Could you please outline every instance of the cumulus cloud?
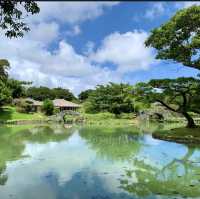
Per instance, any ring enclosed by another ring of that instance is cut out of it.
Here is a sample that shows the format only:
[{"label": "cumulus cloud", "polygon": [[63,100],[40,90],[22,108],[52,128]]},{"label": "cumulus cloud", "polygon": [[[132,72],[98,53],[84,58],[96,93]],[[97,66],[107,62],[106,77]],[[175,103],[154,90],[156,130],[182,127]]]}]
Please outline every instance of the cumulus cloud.
[{"label": "cumulus cloud", "polygon": [[45,45],[48,44],[58,37],[59,33],[59,25],[57,23],[53,22],[46,23],[42,22],[38,24],[31,24],[31,30],[28,36],[29,39],[41,42]]},{"label": "cumulus cloud", "polygon": [[153,62],[153,54],[152,49],[148,48],[145,47],[144,42],[149,34],[145,33],[147,32],[134,30],[133,32],[128,32],[120,34],[121,33],[116,32],[108,36],[103,40],[102,45],[96,52],[91,55],[91,59],[99,63],[103,63],[110,62],[116,65],[117,67],[118,72],[122,73],[127,72],[138,70],[145,70],[149,68],[149,67]]},{"label": "cumulus cloud", "polygon": [[154,3],[152,7],[145,12],[144,17],[148,19],[154,19],[159,16],[163,14],[164,14],[165,10],[164,3],[162,2],[157,2],[155,3]]},{"label": "cumulus cloud", "polygon": [[41,42],[37,37],[31,37],[29,34],[22,39],[13,39],[11,40],[4,37],[0,37],[0,56],[9,60],[12,66],[10,71],[10,75],[15,78],[22,80],[33,81],[33,85],[42,85],[52,87],[56,87],[60,86],[68,88],[72,90],[76,94],[85,89],[92,88],[97,84],[103,84],[109,81],[120,81],[120,76],[113,76],[112,71],[103,68],[96,64],[95,65],[91,63],[87,56],[80,54],[78,54],[70,44],[63,40],[58,43],[58,48],[54,51],[48,50],[48,44]]},{"label": "cumulus cloud", "polygon": [[[33,81],[34,85],[43,85],[53,87],[61,86],[69,88],[76,94],[85,89],[92,88],[98,84],[104,84],[110,81],[116,82],[120,82],[124,73],[139,70],[146,70],[153,62],[153,57],[152,50],[144,46],[144,42],[148,34],[143,31],[134,31],[121,34],[116,32],[109,35],[102,41],[102,45],[94,52],[94,43],[88,41],[86,48],[88,49],[86,54],[80,54],[76,52],[72,45],[64,40],[59,41],[56,50],[52,51],[48,49],[48,44],[57,34],[56,30],[54,34],[47,34],[45,41],[47,42],[41,42],[46,28],[43,28],[40,33],[35,34],[34,31],[26,36],[22,39],[14,39],[12,40],[1,37],[0,40],[1,45],[0,48],[0,57],[8,59],[11,63],[10,75],[15,78],[23,80]],[[104,65],[109,62],[116,65],[117,69],[114,71]],[[51,27],[56,27],[53,23]]]},{"label": "cumulus cloud", "polygon": [[[60,34],[60,23],[66,22],[71,24],[71,34],[78,35],[81,31],[79,23],[85,20],[91,19],[101,15],[105,8],[114,6],[118,2],[86,2],[82,3],[78,2],[52,2],[47,4],[46,2],[39,2],[41,9],[40,16],[30,20],[31,31],[22,38],[13,39],[11,40],[1,35],[0,38],[0,57],[9,60],[12,66],[9,72],[12,77],[21,80],[33,81],[33,85],[40,86],[58,87],[59,86],[71,89],[76,94],[85,89],[92,88],[98,84],[105,84],[110,81],[117,82],[121,82],[125,73],[137,70],[143,70],[148,69],[153,62],[152,50],[145,47],[143,43],[147,37],[147,33],[143,31],[139,31],[135,30],[131,32],[122,33],[114,32],[104,38],[100,47],[96,46],[95,42],[87,41],[84,52],[80,53],[76,52],[75,48],[65,39]],[[108,61],[116,66],[116,70],[105,67]],[[39,21],[33,21],[37,19]]]},{"label": "cumulus cloud", "polygon": [[73,26],[71,30],[67,30],[66,34],[70,36],[76,36],[80,34],[81,34],[81,30],[79,25],[74,25],[76,26]]},{"label": "cumulus cloud", "polygon": [[38,2],[39,6],[41,10],[39,14],[39,15],[31,17],[31,20],[38,21],[47,22],[45,21],[55,20],[60,22],[73,24],[83,22],[83,21],[93,19],[103,14],[105,8],[108,8],[118,4],[118,2]]},{"label": "cumulus cloud", "polygon": [[186,1],[188,2],[177,3],[178,5],[178,7],[182,7],[186,8],[194,5],[200,5],[200,2],[198,1]]}]

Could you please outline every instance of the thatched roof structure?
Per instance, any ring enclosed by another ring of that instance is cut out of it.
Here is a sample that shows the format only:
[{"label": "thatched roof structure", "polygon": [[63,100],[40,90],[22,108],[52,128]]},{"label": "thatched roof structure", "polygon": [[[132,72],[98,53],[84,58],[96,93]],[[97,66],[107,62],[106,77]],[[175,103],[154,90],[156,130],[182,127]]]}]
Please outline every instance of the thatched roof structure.
[{"label": "thatched roof structure", "polygon": [[29,102],[34,106],[42,106],[43,102],[42,101],[38,101],[31,98],[17,98],[13,99],[13,102],[15,105],[21,102]]},{"label": "thatched roof structure", "polygon": [[64,100],[65,99],[56,99],[52,101],[54,102],[53,103],[55,107],[64,107],[77,108],[81,107],[81,106],[72,102]]}]

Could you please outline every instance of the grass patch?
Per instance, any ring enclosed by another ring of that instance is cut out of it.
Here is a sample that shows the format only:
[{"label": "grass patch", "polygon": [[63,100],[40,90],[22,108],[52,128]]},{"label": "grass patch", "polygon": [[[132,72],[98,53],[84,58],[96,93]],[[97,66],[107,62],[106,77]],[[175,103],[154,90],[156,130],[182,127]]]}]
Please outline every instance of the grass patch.
[{"label": "grass patch", "polygon": [[44,114],[40,113],[21,113],[17,112],[15,107],[7,106],[0,108],[0,120],[2,121],[19,120],[38,120],[43,119],[45,118]]},{"label": "grass patch", "polygon": [[85,123],[91,125],[129,125],[133,124],[133,117],[129,115],[127,115],[127,118],[124,114],[123,117],[117,118],[116,119],[115,115],[110,113],[104,112],[105,113],[89,114],[84,113],[83,115]]},{"label": "grass patch", "polygon": [[178,142],[178,143],[195,144],[200,144],[200,126],[199,128],[195,128],[191,129],[187,128],[177,128],[169,130],[164,131],[156,132],[153,133],[153,137],[159,139],[170,141]]}]

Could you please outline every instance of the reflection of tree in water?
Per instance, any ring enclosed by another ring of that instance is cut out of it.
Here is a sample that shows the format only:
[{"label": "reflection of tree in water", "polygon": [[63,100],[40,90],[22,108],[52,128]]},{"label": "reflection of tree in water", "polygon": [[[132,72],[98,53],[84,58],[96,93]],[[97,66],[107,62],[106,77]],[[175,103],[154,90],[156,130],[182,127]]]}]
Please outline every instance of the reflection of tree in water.
[{"label": "reflection of tree in water", "polygon": [[33,142],[42,143],[40,144],[46,143],[50,141],[60,141],[68,138],[71,134],[71,130],[69,129],[65,129],[60,126],[56,128],[53,128],[49,126],[16,126],[12,127],[1,127],[0,130],[0,185],[4,185],[7,181],[7,177],[5,173],[6,168],[6,164],[8,161],[12,161],[20,159],[25,147],[25,142]]},{"label": "reflection of tree in water", "polygon": [[138,142],[139,138],[139,130],[133,127],[122,128],[120,127],[116,128],[108,127],[84,127],[79,131],[82,138],[84,138],[88,143],[97,153],[100,157],[106,158],[112,160],[126,160],[130,158],[134,154],[138,152],[140,147],[140,143]]},{"label": "reflection of tree in water", "polygon": [[[158,195],[170,196],[176,197],[174,196],[189,197],[200,197],[200,162],[192,162],[190,159],[193,154],[195,150],[194,148],[190,148],[183,158],[179,159],[174,159],[166,165],[161,168],[156,167],[145,163],[145,160],[138,160],[137,158],[133,160],[133,165],[134,165],[132,170],[126,170],[124,177],[120,180],[121,188],[139,197],[144,197],[149,196],[153,194]],[[133,174],[136,177],[133,183]]]},{"label": "reflection of tree in water", "polygon": [[6,182],[8,178],[6,174],[4,174],[6,168],[5,164],[3,168],[2,166],[0,169],[0,185],[5,185]]}]

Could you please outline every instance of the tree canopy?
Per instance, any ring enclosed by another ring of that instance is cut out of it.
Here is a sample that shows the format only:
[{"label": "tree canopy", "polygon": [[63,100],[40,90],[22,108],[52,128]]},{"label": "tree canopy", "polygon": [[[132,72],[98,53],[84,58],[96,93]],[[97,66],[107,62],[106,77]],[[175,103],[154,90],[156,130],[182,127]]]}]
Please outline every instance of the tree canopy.
[{"label": "tree canopy", "polygon": [[10,64],[9,64],[8,60],[4,59],[0,59],[0,80],[4,80],[8,78],[8,74],[7,70],[10,68]]},{"label": "tree canopy", "polygon": [[10,65],[8,61],[4,59],[0,59],[0,106],[1,106],[5,103],[6,103],[11,100],[11,92],[9,88],[7,86],[8,73],[7,70],[10,66]]},{"label": "tree canopy", "polygon": [[134,111],[133,104],[133,102],[131,94],[132,87],[131,86],[127,84],[122,84],[110,83],[107,85],[98,85],[94,91],[91,94],[88,99],[88,100],[90,104],[90,109],[94,112],[102,112],[107,111],[111,113],[114,113],[116,116],[122,113],[129,113]]},{"label": "tree canopy", "polygon": [[87,89],[89,90],[82,91],[78,96],[79,100],[84,101],[87,99],[88,99],[88,98],[91,94],[93,91],[92,89]]},{"label": "tree canopy", "polygon": [[5,35],[10,38],[17,37],[23,37],[25,31],[26,32],[30,30],[30,29],[26,22],[25,21],[25,13],[27,17],[30,13],[32,15],[38,13],[39,13],[40,10],[36,2],[31,0],[25,1],[19,0],[21,1],[13,0],[4,0],[0,1],[0,27],[4,32],[5,30]]},{"label": "tree canopy", "polygon": [[200,80],[190,77],[191,78],[182,77],[181,78],[173,79],[156,79],[152,80],[147,83],[139,83],[135,86],[134,91],[135,97],[137,95],[136,100],[140,101],[144,101],[146,103],[158,102],[162,104],[163,106],[171,111],[179,113],[183,115],[187,120],[187,127],[195,127],[195,124],[192,118],[188,112],[192,112],[200,114],[200,106],[199,102],[200,98],[199,94],[200,92]]},{"label": "tree canopy", "polygon": [[46,115],[52,115],[54,110],[54,106],[52,101],[48,99],[47,99],[45,100],[44,100],[42,108]]},{"label": "tree canopy", "polygon": [[75,96],[67,89],[61,88],[57,88],[49,89],[51,88],[40,86],[42,87],[32,87],[28,88],[26,93],[27,97],[30,97],[36,100],[40,100],[42,101],[46,99],[50,99],[52,100],[58,98],[60,98],[71,101],[75,99]]},{"label": "tree canopy", "polygon": [[200,69],[200,50],[199,52],[200,46],[200,6],[193,6],[188,8],[182,9],[175,14],[168,22],[164,24],[159,27],[152,30],[150,35],[144,44],[149,47],[153,47],[157,49],[157,59],[172,60],[176,62],[181,63],[186,66],[198,69]]}]

